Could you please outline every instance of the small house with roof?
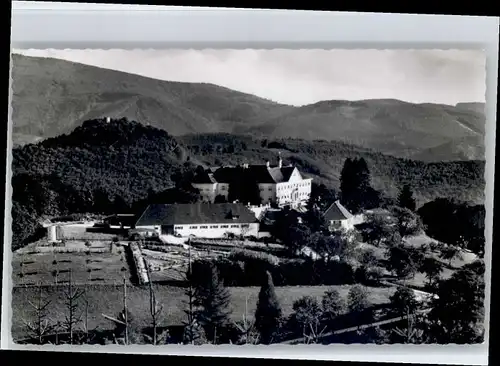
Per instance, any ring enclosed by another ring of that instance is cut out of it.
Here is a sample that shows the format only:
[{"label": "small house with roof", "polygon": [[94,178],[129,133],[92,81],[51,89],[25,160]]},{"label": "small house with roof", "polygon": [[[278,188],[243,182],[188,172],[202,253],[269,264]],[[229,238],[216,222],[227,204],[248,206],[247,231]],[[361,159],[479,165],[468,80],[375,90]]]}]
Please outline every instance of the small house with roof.
[{"label": "small house with roof", "polygon": [[[254,165],[244,164],[242,168],[247,170],[252,178],[257,182],[260,193],[261,204],[276,204],[281,207],[285,206],[298,207],[305,205],[309,199],[311,193],[312,179],[303,177],[299,170],[292,165],[284,166],[280,155],[277,166],[272,166],[268,161],[266,164]],[[231,182],[237,182],[236,175],[241,174],[241,167],[224,166],[219,168],[206,171],[194,178],[192,185],[199,190],[203,201],[212,203],[219,194],[227,200]]]},{"label": "small house with roof", "polygon": [[191,204],[153,204],[148,206],[144,212],[139,218],[135,224],[136,231],[142,232],[154,232],[158,235],[173,235],[185,237],[193,236],[203,238],[223,238],[231,234],[238,236],[258,236],[259,230],[259,223],[254,213],[242,204],[226,203],[208,204],[199,202]]},{"label": "small house with roof", "polygon": [[349,230],[354,228],[355,223],[354,216],[341,204],[339,200],[336,200],[324,213],[324,217],[328,224],[329,229],[332,231],[342,229]]}]

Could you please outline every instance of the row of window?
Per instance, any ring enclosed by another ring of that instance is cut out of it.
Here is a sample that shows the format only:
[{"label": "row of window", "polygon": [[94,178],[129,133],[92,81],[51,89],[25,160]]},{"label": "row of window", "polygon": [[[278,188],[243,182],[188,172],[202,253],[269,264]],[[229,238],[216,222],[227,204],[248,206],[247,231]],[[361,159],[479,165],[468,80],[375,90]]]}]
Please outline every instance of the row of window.
[{"label": "row of window", "polygon": [[[273,191],[272,187],[268,187],[268,191],[271,192]],[[262,187],[260,187],[260,191],[264,191],[265,189]]]},{"label": "row of window", "polygon": [[[309,196],[309,194],[305,192],[298,192],[297,195],[299,197],[304,197]],[[289,194],[287,195],[281,195],[280,194],[279,199],[291,199],[291,195]]]},{"label": "row of window", "polygon": [[[210,229],[227,228],[248,228],[250,224],[240,224],[242,225],[237,224],[234,224],[230,225],[209,225],[211,226],[206,225],[202,225],[198,226],[198,225],[189,226],[189,229],[205,229],[212,228]],[[182,226],[175,226],[174,229],[177,230],[181,230],[185,228]]]},{"label": "row of window", "polygon": [[310,181],[305,181],[307,182],[297,183],[293,183],[285,185],[277,186],[277,189],[278,191],[287,189],[297,187],[306,187],[310,186]]}]

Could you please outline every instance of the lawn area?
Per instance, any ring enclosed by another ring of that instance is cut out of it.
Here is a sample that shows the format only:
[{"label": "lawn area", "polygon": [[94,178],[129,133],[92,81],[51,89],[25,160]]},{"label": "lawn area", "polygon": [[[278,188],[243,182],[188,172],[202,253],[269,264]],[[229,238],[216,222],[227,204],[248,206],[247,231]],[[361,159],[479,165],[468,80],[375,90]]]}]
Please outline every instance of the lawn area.
[{"label": "lawn area", "polygon": [[[58,282],[63,282],[69,280],[69,272],[71,268],[73,280],[77,284],[84,284],[88,282],[90,277],[91,283],[99,283],[118,284],[123,282],[123,276],[129,281],[130,271],[124,253],[109,253],[45,253],[25,254],[13,253],[12,264],[14,286],[33,285],[40,283],[43,285],[55,285],[55,277],[52,272],[57,269],[59,273],[57,277]],[[92,270],[89,278],[88,268]],[[21,262],[25,263],[21,268]],[[23,277],[19,276],[23,272]]]},{"label": "lawn area", "polygon": [[[115,316],[123,309],[123,295],[121,286],[105,285],[93,285],[88,287],[89,315],[89,327],[94,328],[107,329],[112,328],[113,324],[101,315],[105,314]],[[29,321],[33,315],[28,301],[37,301],[37,288],[29,288],[17,287],[13,289],[12,307],[13,313],[12,334],[14,338],[26,337],[24,321]],[[157,286],[156,298],[164,307],[164,324],[175,325],[181,324],[185,316],[184,312],[186,299],[183,288],[168,286]],[[305,295],[314,296],[320,300],[326,290],[335,287],[346,300],[350,286],[341,286],[277,287],[276,292],[281,304],[285,316],[290,315],[294,301]],[[137,325],[150,326],[149,303],[149,289],[130,286],[128,290],[128,305]],[[259,288],[255,287],[230,287],[231,297],[232,317],[235,321],[241,320],[245,309],[245,302],[248,297],[248,314],[253,315],[255,311]],[[64,320],[64,306],[63,287],[49,286],[44,289],[44,298],[52,300],[49,309],[49,319]],[[374,304],[386,304],[396,288],[368,288],[369,300]]]}]

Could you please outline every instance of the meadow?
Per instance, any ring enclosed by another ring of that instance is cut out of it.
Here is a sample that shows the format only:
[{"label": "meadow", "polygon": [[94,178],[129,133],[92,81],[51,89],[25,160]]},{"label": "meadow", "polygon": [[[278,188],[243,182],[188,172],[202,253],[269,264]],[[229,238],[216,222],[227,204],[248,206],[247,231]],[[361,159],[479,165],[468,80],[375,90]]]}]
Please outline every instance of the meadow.
[{"label": "meadow", "polygon": [[[89,305],[88,311],[89,315],[88,323],[90,329],[113,329],[113,323],[102,316],[102,314],[116,316],[123,308],[123,286],[116,285],[87,285],[86,290],[86,295]],[[161,326],[181,325],[184,320],[187,297],[184,288],[171,286],[156,286],[156,298],[163,307]],[[12,308],[13,312],[12,323],[12,335],[14,339],[21,339],[27,336],[24,321],[30,321],[33,314],[28,302],[37,299],[37,288],[31,287],[14,287],[12,294]],[[276,287],[276,293],[281,305],[284,317],[292,314],[294,301],[306,295],[316,297],[319,301],[327,289],[336,289],[346,301],[349,289],[353,286],[346,285],[342,286],[298,286]],[[254,316],[260,287],[230,287],[231,301],[231,318],[234,322],[241,320],[246,311],[248,316]],[[134,287],[130,286],[127,290],[127,303],[134,320],[134,324],[139,327],[150,327],[151,320],[149,310],[149,288]],[[49,319],[64,320],[65,307],[64,302],[64,286],[48,286],[43,288],[43,301],[51,301],[49,308]],[[369,302],[373,305],[379,305],[389,303],[389,298],[395,292],[395,287],[371,287],[367,289]]]}]

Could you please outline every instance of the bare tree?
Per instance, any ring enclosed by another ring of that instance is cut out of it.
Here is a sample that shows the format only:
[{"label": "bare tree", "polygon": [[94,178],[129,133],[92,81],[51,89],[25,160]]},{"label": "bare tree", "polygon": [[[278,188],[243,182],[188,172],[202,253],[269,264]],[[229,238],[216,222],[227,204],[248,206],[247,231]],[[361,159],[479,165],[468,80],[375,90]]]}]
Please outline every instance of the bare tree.
[{"label": "bare tree", "polygon": [[128,345],[129,343],[129,320],[127,302],[127,287],[126,280],[124,277],[123,282],[123,307],[124,305],[123,314],[125,326],[125,344]]},{"label": "bare tree", "polygon": [[418,343],[421,339],[423,334],[423,330],[418,328],[415,321],[416,314],[411,314],[410,310],[411,309],[407,308],[406,315],[407,322],[406,327],[400,328],[396,328],[392,331],[401,339],[402,339],[403,343]]},{"label": "bare tree", "polygon": [[259,340],[259,335],[257,330],[255,326],[255,320],[248,317],[248,296],[246,296],[245,303],[245,310],[242,316],[242,320],[234,323],[241,335],[241,343],[246,344],[258,344]]},{"label": "bare tree", "polygon": [[52,275],[54,278],[54,283],[57,287],[58,284],[58,281],[59,271],[56,267],[56,269],[52,271]]},{"label": "bare tree", "polygon": [[190,240],[188,243],[189,246],[188,251],[188,268],[186,276],[187,283],[188,285],[185,294],[187,297],[187,309],[184,311],[187,317],[187,320],[183,322],[184,326],[184,332],[183,339],[184,343],[190,344],[194,344],[198,341],[203,340],[204,336],[204,332],[197,320],[197,307],[195,304],[196,300],[195,295],[195,289],[193,285],[191,275],[192,277],[191,251]]},{"label": "bare tree", "polygon": [[151,337],[145,335],[150,341],[154,346],[162,342],[164,343],[168,336],[168,330],[165,330],[158,335],[158,325],[159,319],[162,314],[163,310],[163,306],[156,300],[156,296],[151,279],[150,267],[148,263],[146,263],[146,268],[148,272],[148,276],[150,280],[149,283],[150,305],[150,313],[152,321],[152,326],[153,336]]},{"label": "bare tree", "polygon": [[37,299],[35,303],[29,301],[30,306],[33,308],[35,314],[33,322],[25,322],[26,328],[27,326],[29,333],[38,341],[38,345],[43,343],[43,339],[51,330],[53,328],[47,319],[48,312],[47,309],[51,302],[49,299],[44,301],[43,296],[43,292],[41,284],[39,282],[38,289],[38,294]]},{"label": "bare tree", "polygon": [[308,344],[315,344],[319,342],[321,338],[325,333],[327,329],[327,326],[324,326],[320,331],[319,324],[320,323],[313,323],[315,324],[309,323],[309,327],[310,329],[308,334],[307,335],[304,331],[305,343]]},{"label": "bare tree", "polygon": [[89,306],[88,291],[87,284],[85,284],[83,301],[84,299],[84,312],[83,314],[84,318],[83,323],[84,339],[84,343],[89,343],[90,339],[89,335],[88,316],[89,311]]},{"label": "bare tree", "polygon": [[65,305],[67,311],[65,315],[65,319],[62,324],[64,328],[69,335],[69,341],[72,345],[74,341],[74,331],[76,326],[81,320],[81,315],[77,316],[78,305],[78,300],[84,293],[81,289],[75,288],[73,282],[72,270],[70,268],[69,276],[69,280],[64,294],[65,298]]},{"label": "bare tree", "polygon": [[22,256],[20,264],[20,271],[19,276],[21,279],[21,286],[26,287],[25,276],[24,265],[25,267],[25,255],[26,254],[22,253]]},{"label": "bare tree", "polygon": [[[123,327],[124,332],[124,336],[123,343],[128,346],[129,342],[129,328],[130,314],[128,310],[127,303],[127,286],[125,276],[123,279],[123,303],[124,309],[117,315],[119,316],[115,318],[105,314],[102,314],[103,317],[115,323],[118,329],[119,328]],[[115,335],[115,343],[119,343]]]}]

